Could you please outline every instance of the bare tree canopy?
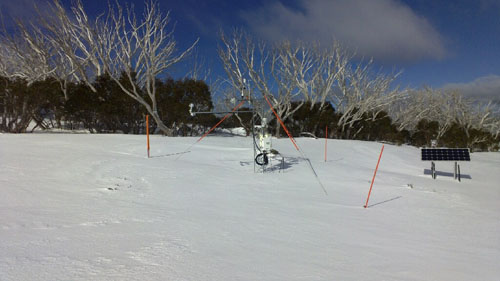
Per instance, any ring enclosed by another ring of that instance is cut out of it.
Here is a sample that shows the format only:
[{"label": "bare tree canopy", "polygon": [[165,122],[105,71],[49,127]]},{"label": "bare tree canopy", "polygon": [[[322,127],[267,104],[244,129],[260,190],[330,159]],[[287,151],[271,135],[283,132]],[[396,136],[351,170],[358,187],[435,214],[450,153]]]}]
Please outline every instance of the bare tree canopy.
[{"label": "bare tree canopy", "polygon": [[[366,118],[366,114],[371,113],[370,119],[375,120],[380,112],[386,109],[388,105],[399,99],[399,89],[390,85],[399,74],[385,75],[378,73],[374,74],[371,68],[371,62],[359,63],[356,67],[352,60],[354,54],[347,51],[337,42],[326,48],[314,44],[283,42],[277,43],[270,47],[263,43],[255,43],[252,37],[240,30],[234,30],[230,38],[221,33],[222,45],[219,49],[219,54],[230,82],[234,87],[241,87],[241,82],[246,77],[250,79],[259,93],[269,98],[281,119],[285,120],[298,110],[307,102],[311,109],[318,103],[320,111],[326,103],[331,103],[336,110],[342,114],[337,125],[341,128],[342,132],[347,131],[357,122]],[[278,124],[276,135],[280,132]]]},{"label": "bare tree canopy", "polygon": [[171,134],[170,129],[164,125],[158,111],[155,81],[175,64],[186,58],[197,44],[198,39],[184,51],[178,51],[177,43],[173,36],[174,29],[170,27],[170,13],[163,14],[155,1],[146,2],[143,16],[138,18],[132,6],[124,8],[117,2],[110,4],[108,10],[96,18],[92,20],[85,11],[82,1],[76,0],[70,10],[66,10],[58,0],[53,0],[48,12],[39,13],[39,22],[29,24],[18,22],[19,34],[15,37],[3,32],[0,44],[0,73],[7,77],[18,77],[30,81],[36,81],[51,76],[60,81],[63,92],[68,81],[84,82],[95,92],[92,83],[99,75],[108,74],[119,85],[123,92],[144,106],[164,133]]},{"label": "bare tree canopy", "polygon": [[482,103],[474,102],[470,99],[464,98],[462,94],[456,90],[437,90],[426,86],[421,89],[406,90],[403,98],[392,104],[389,109],[390,115],[398,125],[398,130],[406,130],[414,132],[418,122],[424,119],[435,121],[438,123],[436,138],[438,141],[455,123],[462,128],[464,136],[469,142],[468,144],[470,148],[476,143],[484,142],[484,136],[478,137],[471,137],[471,130],[485,131],[489,132],[496,137],[498,136],[498,125],[499,115],[495,113],[495,109],[491,103]]}]

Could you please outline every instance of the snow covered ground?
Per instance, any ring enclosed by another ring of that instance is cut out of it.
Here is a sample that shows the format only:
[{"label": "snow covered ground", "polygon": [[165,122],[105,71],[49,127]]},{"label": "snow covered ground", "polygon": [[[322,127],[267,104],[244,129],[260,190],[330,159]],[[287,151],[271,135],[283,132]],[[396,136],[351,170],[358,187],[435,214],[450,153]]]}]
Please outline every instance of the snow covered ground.
[{"label": "snow covered ground", "polygon": [[253,173],[251,139],[245,137],[209,136],[185,154],[170,155],[186,150],[196,139],[153,136],[151,142],[151,159],[146,159],[145,136],[70,134],[0,134],[0,280],[454,280],[500,280],[500,153],[473,153],[471,163],[461,163],[462,183],[452,179],[453,163],[437,163],[438,177],[435,181],[423,172],[431,163],[419,161],[419,148],[386,145],[374,185],[368,209],[363,208],[381,147],[381,143],[334,140],[328,140],[328,162],[324,162],[324,140],[298,138],[298,143],[313,165],[329,195],[324,194],[308,165],[287,139],[274,140],[274,147],[285,156],[285,168],[264,173]]}]

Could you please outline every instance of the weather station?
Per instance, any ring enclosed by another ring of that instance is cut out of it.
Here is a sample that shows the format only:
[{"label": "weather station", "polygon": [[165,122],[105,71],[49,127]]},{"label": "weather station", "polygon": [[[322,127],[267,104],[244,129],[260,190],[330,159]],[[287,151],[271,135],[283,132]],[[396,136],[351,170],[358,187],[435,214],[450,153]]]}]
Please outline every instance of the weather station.
[{"label": "weather station", "polygon": [[[189,114],[193,117],[200,114],[226,114],[217,124],[200,138],[197,142],[198,142],[211,132],[226,119],[232,115],[242,113],[251,113],[251,132],[252,138],[253,158],[254,172],[258,171],[263,173],[270,170],[268,165],[272,165],[272,159],[276,159],[279,160],[279,171],[281,172],[284,167],[284,157],[280,155],[280,153],[272,147],[272,136],[269,130],[268,118],[260,117],[264,114],[259,114],[256,109],[256,105],[262,103],[262,99],[256,99],[252,97],[245,78],[243,79],[241,89],[240,87],[241,95],[239,99],[233,98],[229,101],[236,106],[230,111],[196,111],[195,105],[193,103],[189,104]],[[244,104],[248,104],[249,110],[238,110]],[[260,124],[256,124],[256,120],[260,120]]]}]

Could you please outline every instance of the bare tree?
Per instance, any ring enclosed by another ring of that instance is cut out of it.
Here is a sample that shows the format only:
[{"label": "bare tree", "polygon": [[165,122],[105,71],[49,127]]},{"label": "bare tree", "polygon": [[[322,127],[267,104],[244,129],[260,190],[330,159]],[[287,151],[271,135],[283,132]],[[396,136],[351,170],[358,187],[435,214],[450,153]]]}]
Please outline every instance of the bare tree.
[{"label": "bare tree", "polygon": [[436,90],[432,91],[437,97],[434,102],[438,105],[432,108],[435,110],[430,111],[429,116],[431,120],[435,120],[439,123],[438,128],[436,139],[438,142],[441,138],[448,130],[456,120],[457,104],[458,92],[451,92]]},{"label": "bare tree", "polygon": [[[0,78],[1,82],[0,103],[2,106],[2,110],[0,118],[0,129],[10,132],[24,132],[35,116],[38,116],[38,104],[33,100],[32,95],[28,90],[31,83],[45,79],[51,75],[54,70],[49,63],[50,57],[48,50],[45,46],[46,41],[40,37],[34,37],[29,40],[24,40],[24,36],[17,34],[11,34],[4,29],[0,36]],[[17,31],[24,31],[20,27]],[[40,125],[40,120],[36,122]]]},{"label": "bare tree", "polygon": [[5,77],[12,79],[21,78],[29,83],[45,79],[54,73],[54,68],[50,63],[50,49],[47,45],[47,42],[41,36],[30,36],[28,41],[24,34],[27,33],[22,24],[19,24],[19,30],[21,35],[17,34],[11,35],[5,29],[0,36],[0,74]]},{"label": "bare tree", "polygon": [[[101,25],[103,15],[99,16],[96,20],[92,22],[87,15],[80,0],[77,0],[71,8],[71,12],[67,11],[58,0],[53,0],[47,11],[41,11],[37,9],[40,22],[32,25],[29,32],[25,29],[24,36],[26,41],[35,36],[42,37],[50,43],[52,62],[55,68],[53,77],[59,81],[66,99],[68,98],[67,93],[67,83],[72,81],[75,82],[84,82],[94,91],[96,90],[92,84],[96,76],[104,74],[103,63],[98,58],[99,49],[96,47],[104,45],[104,42],[98,42],[99,38],[98,33],[102,36],[110,36],[108,30],[97,30],[102,26],[106,26],[106,24]],[[110,41],[107,41],[109,48]],[[39,24],[40,28],[36,27]]]},{"label": "bare tree", "polygon": [[[252,98],[256,98],[255,92],[259,92],[263,96],[272,97],[270,85],[271,74],[267,72],[269,67],[268,61],[269,57],[269,53],[263,43],[259,45],[260,56],[256,57],[256,46],[251,37],[241,30],[235,29],[229,38],[221,31],[220,36],[222,44],[218,49],[219,57],[221,60],[227,76],[225,82],[231,86],[235,91],[228,91],[233,94],[228,98],[236,97],[236,93],[241,89],[245,87],[252,87],[252,90],[248,89],[254,94]],[[270,113],[266,111],[256,110],[256,112],[262,118],[266,118],[270,117]],[[246,78],[250,78],[253,83],[245,83]],[[258,107],[254,101],[251,106]]]},{"label": "bare tree", "polygon": [[[280,119],[285,121],[303,106],[306,101],[313,104],[318,101],[324,104],[326,100],[326,89],[317,94],[316,88],[324,87],[324,66],[329,64],[330,68],[333,64],[333,60],[319,54],[319,49],[302,43],[292,44],[286,41],[281,42],[269,47],[263,42],[257,43],[247,34],[239,30],[235,30],[230,38],[221,33],[221,39],[223,46],[219,47],[219,56],[223,63],[229,82],[236,88],[240,88],[244,77],[249,77],[257,91],[271,103]],[[277,118],[275,136],[279,136],[281,125]],[[330,78],[326,84],[330,83],[332,75],[329,71]]]},{"label": "bare tree", "polygon": [[419,121],[425,117],[428,117],[429,114],[438,104],[433,100],[437,100],[431,88],[425,87],[419,90],[409,89],[401,92],[401,98],[392,104],[388,109],[389,115],[397,125],[399,131],[406,130],[413,132],[415,129]]},{"label": "bare tree", "polygon": [[497,117],[487,126],[490,132],[496,140],[497,139],[500,137],[500,118],[499,116],[495,116]]},{"label": "bare tree", "polygon": [[93,84],[95,77],[107,73],[119,86],[123,92],[144,106],[157,124],[159,129],[166,134],[171,135],[171,131],[163,122],[158,112],[156,82],[157,78],[188,55],[197,43],[198,39],[183,52],[178,53],[177,44],[173,36],[173,29],[169,29],[170,14],[162,14],[157,4],[152,0],[146,4],[145,12],[142,18],[137,18],[132,6],[125,10],[116,2],[114,6],[110,4],[109,10],[93,20],[87,15],[81,1],[77,0],[69,13],[58,0],[54,0],[51,6],[50,16],[40,13],[42,27],[34,32],[24,32],[24,39],[29,42],[33,38],[42,37],[49,43],[54,66],[58,66],[53,70],[54,75],[61,83],[63,90],[68,80],[83,81],[95,92]]},{"label": "bare tree", "polygon": [[463,130],[468,142],[469,147],[487,140],[487,136],[483,135],[472,137],[472,129],[488,131],[495,137],[496,122],[494,110],[491,103],[486,104],[482,103],[478,103],[464,97],[457,91],[436,90],[429,87],[425,87],[417,90],[406,90],[404,94],[404,98],[393,104],[389,109],[390,115],[398,126],[399,131],[405,129],[413,133],[418,122],[424,118],[430,120],[438,122],[436,140],[441,139],[454,123],[460,126]]},{"label": "bare tree", "polygon": [[54,78],[60,83],[61,89],[66,100],[68,99],[67,90],[68,82],[85,82],[91,89],[95,91],[92,83],[96,76],[102,75],[105,71],[104,65],[100,57],[110,53],[112,49],[112,38],[113,34],[106,29],[110,25],[98,23],[105,21],[102,15],[97,18],[95,22],[91,22],[86,14],[80,1],[76,2],[69,13],[58,0],[54,0],[48,6],[48,10],[41,11],[35,6],[39,17],[32,22],[17,21],[17,33],[15,37],[8,34],[4,28],[3,40],[9,47],[12,53],[17,54],[10,60],[15,60],[17,64],[11,64],[17,69],[13,75],[24,79],[30,83],[50,77]]},{"label": "bare tree", "polygon": [[494,131],[490,130],[495,126],[495,122],[496,122],[491,102],[487,103],[488,104],[474,102],[469,99],[465,99],[462,95],[457,92],[454,97],[456,106],[455,118],[455,122],[462,127],[468,140],[468,146],[471,147],[479,143],[486,141],[487,137],[483,135],[481,136],[475,136],[471,139],[471,132],[473,129],[478,130],[488,131],[494,135]]},{"label": "bare tree", "polygon": [[350,132],[354,125],[360,121],[368,119],[374,121],[376,120],[380,113],[401,98],[398,88],[391,88],[391,84],[397,77],[400,73],[386,75],[378,73],[373,76],[373,72],[371,68],[372,60],[367,63],[360,63],[354,68],[350,67],[339,73],[335,90],[331,92],[331,99],[334,104],[336,109],[342,114],[337,124],[341,130],[341,134],[348,138],[353,138],[362,130],[362,126],[355,132]]},{"label": "bare tree", "polygon": [[439,140],[448,130],[456,120],[456,116],[458,103],[458,96],[456,92],[437,90],[427,86],[417,90],[407,90],[402,100],[396,103],[390,108],[392,116],[397,124],[399,124],[399,130],[406,129],[413,133],[417,124],[423,119],[439,122],[436,134],[436,140]]},{"label": "bare tree", "polygon": [[349,52],[341,46],[339,42],[334,42],[329,48],[322,48],[318,45],[307,46],[312,49],[314,58],[312,60],[312,65],[307,64],[308,67],[296,68],[298,70],[297,83],[304,97],[305,101],[310,103],[311,109],[319,102],[319,110],[321,110],[327,102],[333,93],[334,87],[338,80],[340,75],[343,75],[349,66],[354,53]]},{"label": "bare tree", "polygon": [[[315,50],[301,43],[293,45],[287,41],[274,45],[271,56],[271,73],[278,88],[278,93],[270,97],[273,103],[276,111],[282,120],[286,120],[304,105],[306,101],[313,102],[312,98],[315,96],[310,93],[303,90],[309,88],[308,84],[314,79],[313,77],[319,72],[318,67],[314,68],[317,57],[314,53]],[[279,136],[280,127],[279,120],[276,120],[276,136]],[[309,100],[299,97],[307,97],[311,98]]]},{"label": "bare tree", "polygon": [[[354,69],[350,61],[353,55],[341,47],[339,43],[335,43],[329,48],[321,48],[317,45],[300,43],[294,44],[285,41],[268,48],[264,43],[256,44],[251,37],[240,31],[235,31],[231,38],[221,35],[223,46],[219,48],[219,53],[229,79],[235,87],[239,86],[244,76],[249,76],[259,93],[270,100],[278,115],[282,120],[286,120],[306,102],[310,102],[311,110],[318,102],[322,108],[327,102],[332,102],[335,108],[343,114],[338,123],[342,130],[349,137],[351,128],[358,122],[366,118],[368,113],[370,120],[376,120],[381,112],[394,102],[400,98],[398,87],[392,87],[392,83],[400,73],[386,75],[373,73],[371,69],[371,62],[358,64]],[[277,119],[277,128],[276,135],[278,135],[280,126]]]},{"label": "bare tree", "polygon": [[[197,44],[198,39],[187,49],[177,54],[177,43],[173,37],[173,30],[168,29],[170,19],[169,14],[161,14],[158,4],[151,2],[146,4],[144,15],[139,21],[132,9],[128,9],[124,15],[122,7],[117,4],[115,10],[110,11],[112,27],[104,22],[100,24],[99,34],[103,31],[108,31],[115,35],[110,39],[113,43],[112,53],[99,54],[99,58],[103,61],[112,78],[125,93],[144,106],[151,115],[161,131],[168,135],[172,135],[172,130],[164,124],[158,111],[156,83],[157,77],[185,58]],[[99,46],[95,49],[108,50],[107,45]],[[95,41],[107,44],[108,38]],[[126,84],[120,79],[124,74],[127,79]]]}]

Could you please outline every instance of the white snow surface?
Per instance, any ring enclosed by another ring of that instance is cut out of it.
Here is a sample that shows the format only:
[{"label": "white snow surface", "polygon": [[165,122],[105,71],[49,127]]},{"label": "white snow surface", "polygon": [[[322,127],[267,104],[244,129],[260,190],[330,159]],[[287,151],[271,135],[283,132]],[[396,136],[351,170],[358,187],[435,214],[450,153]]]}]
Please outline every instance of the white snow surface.
[{"label": "white snow surface", "polygon": [[324,139],[297,138],[297,142],[314,167],[328,194],[324,193],[307,163],[287,139],[273,140],[273,146],[285,156],[285,167],[280,172],[278,159],[272,160],[273,169],[265,173],[254,173],[252,139],[247,137],[209,136],[183,154],[197,139],[153,136],[151,140],[151,158],[146,158],[146,136],[74,134],[0,134],[0,280],[454,280],[500,280],[500,153],[472,153],[472,162],[461,162],[462,183],[453,179],[453,162],[437,163],[438,176],[436,181],[423,171],[430,168],[430,163],[421,161],[419,148],[386,144],[367,209],[363,209],[382,144],[373,142],[328,140],[328,162],[324,161]]}]

